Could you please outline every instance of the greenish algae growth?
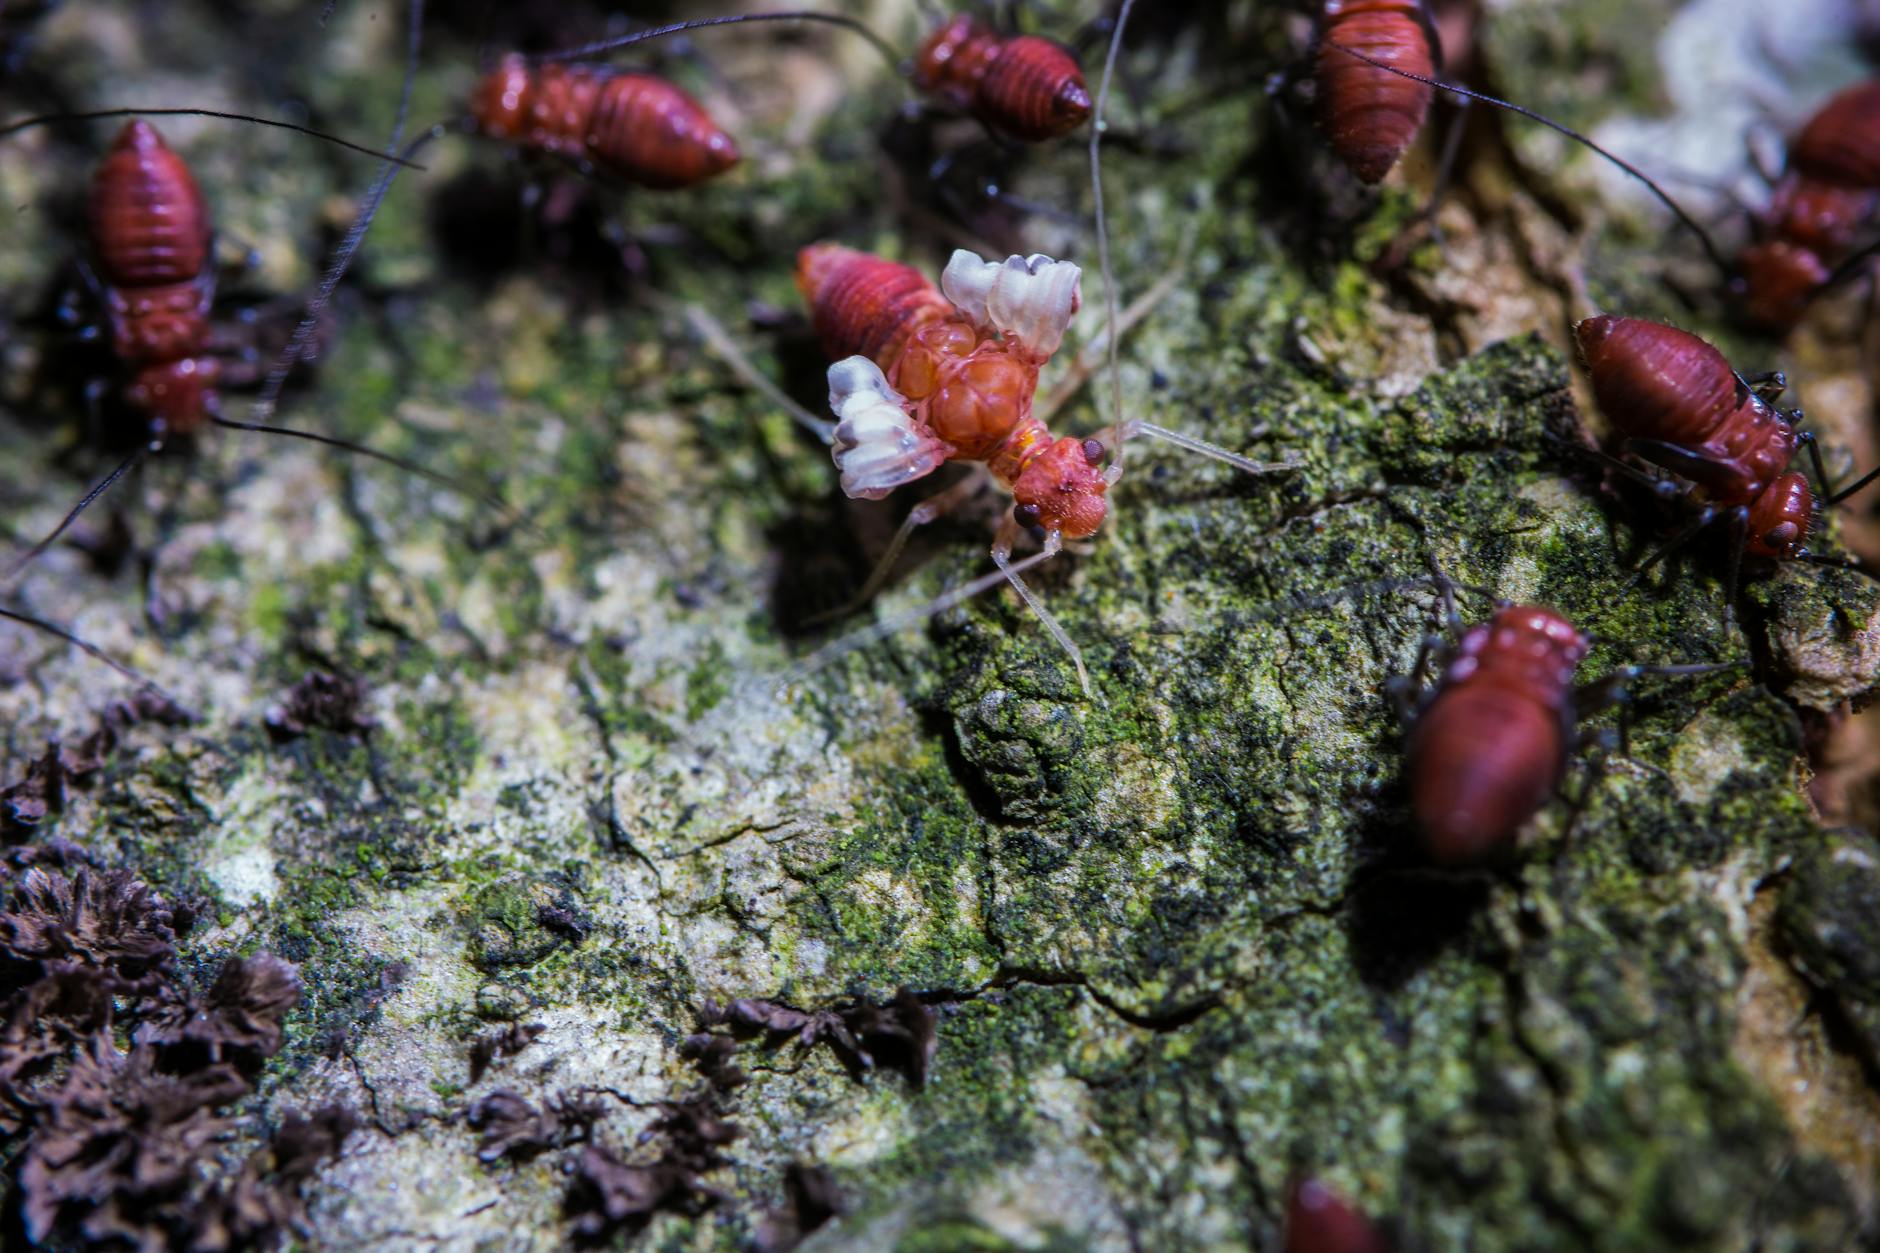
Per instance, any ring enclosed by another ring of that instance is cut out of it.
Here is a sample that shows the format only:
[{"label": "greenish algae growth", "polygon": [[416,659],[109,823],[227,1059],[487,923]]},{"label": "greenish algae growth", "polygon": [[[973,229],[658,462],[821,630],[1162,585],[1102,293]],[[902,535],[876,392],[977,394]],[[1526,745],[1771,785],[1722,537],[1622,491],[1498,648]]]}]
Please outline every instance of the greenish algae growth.
[{"label": "greenish algae growth", "polygon": [[[819,636],[805,621],[845,600],[905,506],[843,501],[822,445],[735,378],[688,330],[687,304],[711,312],[762,371],[815,408],[823,371],[790,277],[797,246],[828,237],[936,268],[962,238],[1090,264],[1077,343],[1045,371],[1048,392],[1101,322],[1091,239],[1080,222],[975,208],[965,228],[937,224],[933,193],[873,141],[905,93],[837,35],[722,34],[670,68],[738,129],[751,159],[690,193],[620,195],[546,178],[576,213],[518,227],[521,179],[492,147],[449,135],[392,192],[320,364],[280,417],[424,463],[500,494],[515,518],[376,464],[261,440],[208,439],[121,493],[172,613],[151,628],[134,569],[103,575],[61,550],[27,576],[19,596],[142,666],[205,714],[189,729],[138,728],[50,831],[215,907],[185,950],[192,964],[267,948],[300,964],[307,995],[240,1126],[251,1137],[288,1110],[345,1099],[368,1121],[312,1188],[312,1246],[561,1248],[562,1156],[485,1168],[463,1114],[490,1090],[611,1092],[597,1138],[632,1155],[656,1105],[700,1084],[683,1047],[703,1001],[761,997],[808,1009],[913,988],[936,1012],[937,1048],[926,1084],[762,1036],[742,1045],[720,1205],[657,1218],[642,1242],[662,1249],[747,1247],[792,1160],[826,1165],[849,1210],[813,1246],[905,1250],[1241,1247],[1275,1240],[1289,1178],[1310,1170],[1424,1248],[1838,1248],[1875,1231],[1871,1182],[1774,1097],[1736,1027],[1771,900],[1780,977],[1831,999],[1859,1047],[1826,1059],[1871,1088],[1880,997],[1871,963],[1873,842],[1818,830],[1799,787],[1806,722],[1880,682],[1875,589],[1849,576],[1792,568],[1752,580],[1726,622],[1724,555],[1701,545],[1628,587],[1662,528],[1560,446],[1583,437],[1558,323],[1536,318],[1482,344],[1429,286],[1472,264],[1480,290],[1545,308],[1573,283],[1529,254],[1475,246],[1573,225],[1548,208],[1467,201],[1454,257],[1422,242],[1391,268],[1423,189],[1360,196],[1319,158],[1274,126],[1247,73],[1290,55],[1280,16],[1244,2],[1185,24],[1143,15],[1107,168],[1123,301],[1180,275],[1123,347],[1124,410],[1294,469],[1260,478],[1138,438],[1098,539],[1032,578],[1089,663],[1091,694],[1023,606],[993,594],[782,683]],[[1465,621],[1504,599],[1554,603],[1599,639],[1583,670],[1753,658],[1755,671],[1640,681],[1629,706],[1589,720],[1614,746],[1587,752],[1505,862],[1476,875],[1432,874],[1411,851],[1398,726],[1382,694],[1443,615],[1431,568],[1455,580]],[[1656,6],[1504,5],[1482,23],[1483,57],[1574,122],[1654,107]],[[274,281],[285,295],[316,268],[310,237],[331,195],[363,189],[370,165],[204,133],[200,176],[243,229],[293,223]],[[398,23],[352,17],[281,62],[327,123],[372,136],[389,127]],[[121,687],[109,672],[30,640],[1,695],[8,779],[50,734],[75,739]],[[44,529],[83,485],[55,464],[47,416],[80,414],[8,357],[0,475],[21,537]],[[967,510],[918,539],[874,614],[908,611],[983,569],[989,510]],[[273,743],[263,718],[315,666],[361,677],[374,730]],[[1008,177],[1025,200],[1088,212],[1085,153],[1071,142],[1027,152]],[[448,116],[470,81],[473,37],[444,23],[430,34],[415,117]],[[0,188],[80,185],[93,148],[0,145]],[[202,48],[113,67],[120,87],[239,59],[244,29],[204,14]],[[32,214],[0,275],[38,285],[71,239]],[[1640,240],[1617,234],[1588,252],[1587,291],[1631,295]],[[542,1025],[537,1041],[471,1082],[468,1040],[505,1022]],[[1108,419],[1100,378],[1053,418],[1054,430],[1095,433]],[[96,68],[77,2],[60,10],[60,47]],[[1047,2],[1025,19],[1061,35],[1090,14]],[[484,208],[469,250],[442,219]],[[911,41],[913,5],[872,14]],[[269,101],[237,68],[224,90]]]}]

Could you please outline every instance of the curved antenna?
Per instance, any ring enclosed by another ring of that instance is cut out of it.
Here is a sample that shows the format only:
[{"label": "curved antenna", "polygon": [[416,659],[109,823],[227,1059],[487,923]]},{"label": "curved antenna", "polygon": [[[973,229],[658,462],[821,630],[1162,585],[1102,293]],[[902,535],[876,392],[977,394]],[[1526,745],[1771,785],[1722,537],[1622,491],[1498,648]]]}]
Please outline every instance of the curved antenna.
[{"label": "curved antenna", "polygon": [[1129,433],[1124,427],[1118,348],[1119,302],[1110,249],[1101,178],[1101,142],[1105,129],[1104,114],[1125,29],[1135,0],[1124,0],[1113,31],[1094,108],[1089,149],[1100,270],[1104,279],[1107,320],[1107,370],[1113,419],[1110,434],[1113,455],[1105,473],[1120,478],[1124,457],[1124,445]]},{"label": "curved antenna", "polygon": [[301,439],[346,451],[391,465],[444,487],[458,494],[496,510],[506,518],[514,519],[508,506],[498,498],[467,482],[429,468],[415,461],[339,438],[308,431],[253,422],[246,422],[212,416],[210,421],[226,429],[264,433]]},{"label": "curved antenna", "polygon": [[165,688],[140,672],[112,657],[101,649],[66,629],[50,622],[25,613],[0,607],[0,619],[10,620],[54,636],[75,647],[126,677],[157,693],[179,709],[184,707]]},{"label": "curved antenna", "polygon": [[52,531],[8,567],[5,576],[7,580],[13,579],[54,544],[83,512],[110,487],[141,462],[152,449],[149,445],[134,453],[89,490]]},{"label": "curved antenna", "polygon": [[695,19],[670,24],[598,41],[570,49],[530,56],[528,60],[533,63],[550,63],[582,60],[615,50],[690,30],[749,22],[799,21],[816,21],[838,26],[858,34],[883,55],[897,74],[901,74],[903,59],[893,46],[858,19],[843,15],[812,11],[786,11]]},{"label": "curved antenna", "polygon": [[271,368],[250,414],[261,420],[272,416],[294,365],[302,359],[334,291],[348,269],[400,168],[411,165],[409,159],[445,132],[439,124],[408,146],[402,155],[395,155],[406,126],[418,62],[423,0],[413,0],[408,11],[408,43],[406,64],[394,128],[383,153],[378,154],[387,164],[373,184],[357,216],[333,254],[319,286],[283,352]]},{"label": "curved antenna", "polygon": [[37,126],[66,121],[96,120],[121,117],[173,116],[195,116],[238,121],[293,131],[352,151],[384,160],[389,159],[410,168],[425,169],[405,158],[391,157],[374,149],[310,127],[286,121],[238,113],[201,108],[159,108],[121,107],[109,109],[36,115],[0,126],[0,139]]},{"label": "curved antenna", "polygon": [[1051,558],[1056,552],[1042,550],[979,577],[919,607],[853,631],[816,650],[778,678],[775,688],[780,692],[792,686],[841,657],[867,645],[888,637],[974,598],[995,587],[1012,583],[1013,578]]},{"label": "curved antenna", "polygon": [[1706,230],[1653,180],[1639,168],[1582,134],[1535,111],[1501,99],[1447,82],[1395,67],[1347,45],[1331,41],[1327,45],[1386,72],[1512,112],[1537,122],[1587,147],[1639,181],[1687,227],[1695,234],[1709,258],[1727,278],[1734,276],[1735,270],[1723,257]]}]

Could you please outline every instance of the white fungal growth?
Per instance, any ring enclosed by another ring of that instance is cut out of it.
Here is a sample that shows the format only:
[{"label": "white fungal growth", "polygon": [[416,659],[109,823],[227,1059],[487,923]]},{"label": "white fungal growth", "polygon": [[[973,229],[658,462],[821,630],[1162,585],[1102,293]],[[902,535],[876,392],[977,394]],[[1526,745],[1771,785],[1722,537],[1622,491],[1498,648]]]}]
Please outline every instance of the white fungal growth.
[{"label": "white fungal growth", "polygon": [[829,367],[830,406],[838,420],[834,433],[833,453],[843,491],[851,498],[881,499],[898,487],[932,472],[946,461],[952,448],[932,435],[908,410],[908,401],[891,387],[881,370],[869,359],[857,354]]},{"label": "white fungal growth", "polygon": [[986,261],[963,248],[953,253],[941,277],[941,288],[946,297],[978,325],[995,329],[1041,363],[1056,351],[1071,320],[1081,304],[1079,266],[1038,254],[1027,257],[1010,256],[1002,263]]}]

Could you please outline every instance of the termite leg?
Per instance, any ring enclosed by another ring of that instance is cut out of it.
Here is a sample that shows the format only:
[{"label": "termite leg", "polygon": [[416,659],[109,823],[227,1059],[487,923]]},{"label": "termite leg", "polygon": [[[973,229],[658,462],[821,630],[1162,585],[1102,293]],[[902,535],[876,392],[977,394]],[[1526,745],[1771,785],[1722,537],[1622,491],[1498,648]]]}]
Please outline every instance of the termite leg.
[{"label": "termite leg", "polygon": [[918,503],[906,516],[860,590],[844,604],[806,620],[806,626],[849,615],[870,603],[886,582],[915,529],[938,519],[967,501],[982,490],[986,480],[983,467],[975,464],[974,471],[951,486]]},{"label": "termite leg", "polygon": [[[1009,512],[1001,524],[991,549],[991,556],[999,570],[1071,659],[1085,695],[1092,694],[1089,677],[1079,648],[1022,578],[1010,558],[1011,549],[1021,529],[1013,513]],[[1041,556],[1047,559],[1061,550],[1061,533],[1055,530],[1047,532]]]},{"label": "termite leg", "polygon": [[10,581],[41,555],[64,534],[81,513],[109,488],[159,446],[160,441],[154,439],[151,444],[137,450],[99,482],[72,508],[52,531],[18,559],[7,570],[4,577]]},{"label": "termite leg", "polygon": [[1732,533],[1731,559],[1726,587],[1724,629],[1729,630],[1733,626],[1735,598],[1741,577],[1741,570],[1750,528],[1748,506],[1739,505],[1730,511],[1730,522]]},{"label": "termite leg", "polygon": [[1772,404],[1774,400],[1787,390],[1786,374],[1778,370],[1736,376],[1746,389],[1753,392],[1767,404]]},{"label": "termite leg", "polygon": [[1706,506],[1688,523],[1636,567],[1625,586],[1630,587],[1637,584],[1651,567],[1677,550],[1722,516],[1722,511],[1712,506]]},{"label": "termite leg", "polygon": [[1816,437],[1812,432],[1802,432],[1797,434],[1797,443],[1807,449],[1810,462],[1815,474],[1819,494],[1825,500],[1834,498],[1834,494],[1829,474]]},{"label": "termite leg", "polygon": [[1454,173],[1454,168],[1469,118],[1469,108],[1473,102],[1468,97],[1458,97],[1455,103],[1456,112],[1449,124],[1440,156],[1430,199],[1421,216],[1428,225],[1431,237],[1439,249],[1444,249],[1445,241],[1437,219],[1440,207]]}]

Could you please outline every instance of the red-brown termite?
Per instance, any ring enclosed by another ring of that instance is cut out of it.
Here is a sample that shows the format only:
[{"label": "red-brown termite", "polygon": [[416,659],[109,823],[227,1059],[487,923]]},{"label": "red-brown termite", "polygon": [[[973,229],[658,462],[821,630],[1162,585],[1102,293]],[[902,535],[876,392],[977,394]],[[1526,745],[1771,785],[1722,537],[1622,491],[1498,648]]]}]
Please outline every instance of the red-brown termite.
[{"label": "red-brown termite", "polygon": [[[916,89],[951,108],[975,118],[994,133],[1029,143],[1059,138],[1078,128],[1091,115],[1092,101],[1075,56],[1061,44],[1039,36],[1000,33],[975,16],[958,15],[929,33],[912,58],[911,81]],[[757,21],[821,21],[845,27],[863,36],[900,72],[900,57],[888,43],[857,19],[809,10],[723,16],[672,23],[532,59],[538,62],[577,61],[685,31]]]},{"label": "red-brown termite", "polygon": [[632,184],[658,189],[691,187],[728,169],[740,159],[737,146],[696,101],[677,86],[651,74],[606,71],[580,65],[532,64],[520,54],[509,54],[479,82],[471,100],[471,116],[479,133],[534,151],[583,162]]},{"label": "red-brown termite", "polygon": [[1858,273],[1880,247],[1880,240],[1858,247],[1855,236],[1880,213],[1880,79],[1857,84],[1833,96],[1802,129],[1791,146],[1786,167],[1764,212],[1752,215],[1753,239],[1732,266],[1703,226],[1641,169],[1580,133],[1525,107],[1386,62],[1363,48],[1328,41],[1322,52],[1355,60],[1385,74],[1497,107],[1543,124],[1596,153],[1642,183],[1694,235],[1731,290],[1747,320],[1764,330],[1786,332],[1800,319],[1809,302],[1825,290]]},{"label": "red-brown termite", "polygon": [[[1062,138],[1090,117],[1092,102],[1080,65],[1068,47],[1038,35],[1002,33],[975,16],[961,15],[948,19],[932,30],[906,62],[889,43],[857,19],[817,12],[788,11],[734,15],[678,22],[532,58],[537,65],[595,58],[632,45],[691,30],[757,21],[819,21],[842,26],[864,37],[912,87],[936,107],[973,118],[1000,144],[1039,142]],[[961,158],[961,149],[934,155],[929,142],[884,138],[884,145],[906,160],[923,151],[927,180],[947,195],[947,174]],[[1020,204],[989,183],[986,195]]]},{"label": "red-brown termite", "polygon": [[1072,52],[1057,42],[1035,35],[1002,35],[974,16],[961,14],[944,23],[923,42],[914,59],[913,82],[917,89],[976,119],[995,132],[1029,143],[1061,138],[1083,124],[1091,115],[1092,101],[1079,65]]},{"label": "red-brown termite", "polygon": [[1755,240],[1739,255],[1737,284],[1749,319],[1766,329],[1784,333],[1798,322],[1813,297],[1851,272],[1880,244],[1856,250],[1856,234],[1875,220],[1880,207],[1880,79],[1870,79],[1836,93],[1808,120],[1788,148],[1785,171],[1776,183],[1766,210],[1752,217]]},{"label": "red-brown termite", "polygon": [[1301,1178],[1290,1188],[1286,1206],[1283,1253],[1390,1253],[1393,1246],[1381,1229],[1362,1213],[1317,1179]]},{"label": "red-brown termite", "polygon": [[[216,388],[221,366],[208,352],[210,315],[214,300],[213,223],[206,201],[190,170],[149,122],[129,121],[93,177],[88,203],[91,267],[84,272],[107,318],[111,348],[126,376],[123,398],[145,421],[147,441],[89,490],[52,531],[9,568],[9,578],[37,558],[107,489],[172,438],[192,436],[207,424],[300,438],[377,459],[481,500],[483,493],[413,462],[329,436],[222,417]],[[144,114],[208,115],[282,126],[373,155],[396,169],[410,162],[293,124],[196,109],[118,109],[28,119],[0,129],[0,136],[48,121]],[[289,353],[297,360],[305,345],[298,336]],[[413,48],[420,7],[413,5]]]},{"label": "red-brown termite", "polygon": [[[1442,47],[1425,0],[1325,0],[1319,7],[1314,74],[1320,123],[1331,147],[1357,178],[1370,185],[1380,182],[1414,141],[1428,113],[1435,90],[1425,82],[1381,72],[1371,61],[1427,77],[1440,71]],[[1367,61],[1344,55],[1341,49],[1362,50]]]},{"label": "red-brown termite", "polygon": [[[1713,345],[1688,332],[1643,320],[1602,315],[1578,322],[1573,333],[1600,408],[1621,440],[1620,449],[1677,478],[1655,480],[1617,460],[1611,463],[1643,481],[1662,498],[1686,498],[1695,509],[1687,525],[1644,564],[1649,566],[1714,522],[1726,521],[1733,532],[1731,591],[1743,556],[1837,566],[1868,572],[1852,558],[1810,553],[1806,543],[1820,511],[1855,494],[1880,475],[1878,468],[1840,491],[1832,491],[1813,435],[1797,430],[1802,411],[1777,409],[1771,402],[1786,386],[1780,373],[1744,378]],[[1787,470],[1798,445],[1806,445],[1825,499],[1819,499],[1803,474]]]},{"label": "red-brown termite", "polygon": [[[1390,680],[1387,691],[1409,731],[1404,768],[1413,814],[1423,849],[1432,862],[1452,867],[1480,863],[1503,851],[1560,785],[1575,750],[1606,737],[1578,730],[1581,718],[1624,697],[1627,684],[1646,675],[1699,675],[1732,668],[1741,663],[1622,667],[1589,684],[1574,686],[1577,669],[1592,641],[1555,609],[1533,606],[1503,605],[1489,622],[1462,630],[1448,580],[1441,580],[1450,637],[1426,636],[1410,674]],[[1422,687],[1432,664],[1440,672],[1433,686]]]}]

